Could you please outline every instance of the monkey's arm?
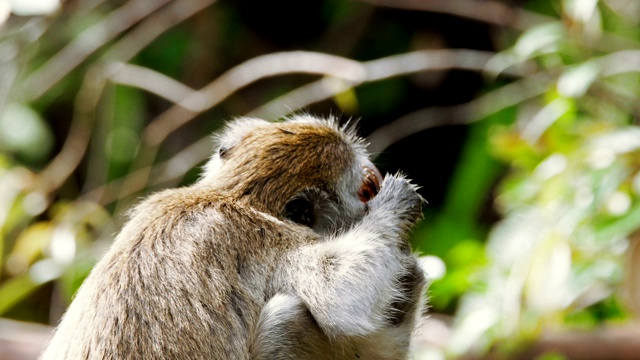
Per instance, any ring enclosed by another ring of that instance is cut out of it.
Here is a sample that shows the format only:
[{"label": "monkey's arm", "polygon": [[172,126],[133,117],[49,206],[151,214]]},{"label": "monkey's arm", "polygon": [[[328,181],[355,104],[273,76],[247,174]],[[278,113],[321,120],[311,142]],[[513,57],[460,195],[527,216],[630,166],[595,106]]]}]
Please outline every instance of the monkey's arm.
[{"label": "monkey's arm", "polygon": [[417,268],[407,242],[408,231],[420,216],[422,200],[413,185],[400,176],[386,176],[380,192],[369,204],[370,209],[361,222],[345,233],[330,240],[301,248],[290,255],[285,265],[286,280],[296,295],[300,297],[322,330],[329,336],[354,336],[371,334],[393,322],[393,311],[403,311],[393,306],[407,301],[408,294],[403,279],[411,278]]}]

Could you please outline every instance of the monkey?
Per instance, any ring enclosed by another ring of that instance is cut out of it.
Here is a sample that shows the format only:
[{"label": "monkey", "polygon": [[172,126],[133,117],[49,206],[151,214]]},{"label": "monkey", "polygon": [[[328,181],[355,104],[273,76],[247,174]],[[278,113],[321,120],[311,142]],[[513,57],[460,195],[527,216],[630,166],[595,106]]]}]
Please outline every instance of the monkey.
[{"label": "monkey", "polygon": [[203,175],[193,185],[157,192],[135,206],[107,253],[95,266],[77,292],[40,359],[407,359],[410,355],[412,335],[425,308],[426,276],[407,240],[413,226],[421,219],[423,199],[417,192],[418,187],[400,174],[382,176],[370,159],[363,139],[356,134],[355,126],[339,124],[337,120],[303,114],[276,123],[254,118],[239,118],[229,122],[216,139],[215,151],[204,167]]}]

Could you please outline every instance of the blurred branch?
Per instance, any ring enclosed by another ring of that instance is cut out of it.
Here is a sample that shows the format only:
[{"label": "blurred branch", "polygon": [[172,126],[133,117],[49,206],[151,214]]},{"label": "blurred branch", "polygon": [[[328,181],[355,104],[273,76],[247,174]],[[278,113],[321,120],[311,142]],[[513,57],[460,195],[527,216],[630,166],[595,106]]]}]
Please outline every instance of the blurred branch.
[{"label": "blurred branch", "polygon": [[[398,55],[391,56],[376,60],[370,61],[364,63],[367,75],[366,82],[378,81],[392,77],[425,71],[452,70],[450,69],[477,71],[484,71],[487,62],[495,56],[495,52],[461,49],[439,49],[435,50],[421,50]],[[507,69],[502,73],[509,76],[523,76],[522,72],[518,69]]]},{"label": "blurred branch", "polygon": [[80,163],[86,151],[90,139],[93,126],[94,112],[99,102],[106,84],[106,80],[102,71],[99,67],[93,67],[85,76],[81,87],[75,100],[74,115],[69,132],[61,151],[55,157],[37,176],[36,187],[37,191],[50,195],[54,190],[58,188],[69,178]]},{"label": "blurred branch", "polygon": [[[640,344],[637,340],[640,335],[640,326],[636,324],[618,326],[604,327],[590,331],[581,331],[545,332],[539,339],[527,344],[523,344],[521,348],[506,353],[499,351],[500,347],[496,347],[485,354],[469,354],[458,357],[463,360],[491,360],[514,359],[535,359],[544,358],[544,354],[561,354],[559,358],[589,360],[636,359],[640,353]],[[417,350],[424,342],[440,348],[445,348],[450,339],[451,333],[451,319],[443,319],[437,313],[435,319],[429,319],[425,321],[425,330],[418,333],[417,342]],[[428,329],[430,325],[434,329]]]},{"label": "blurred branch", "polygon": [[[439,49],[437,50],[422,50],[383,58],[362,63],[366,77],[361,83],[372,82],[398,76],[427,71],[433,71],[457,69],[482,72],[489,61],[496,53],[482,51],[462,49]],[[315,82],[302,86],[272,101],[249,113],[249,115],[270,119],[277,118],[301,109],[314,103],[328,99],[360,83],[354,84],[331,78],[325,78]],[[518,77],[525,75],[521,69],[507,69],[501,74]],[[285,104],[287,112],[283,112]]]},{"label": "blurred branch", "polygon": [[216,0],[192,0],[190,1],[175,1],[168,5],[156,13],[151,15],[130,31],[126,33],[126,35],[110,48],[103,58],[109,60],[117,60],[123,62],[127,62],[159,36],[169,29],[198,13],[218,1]]},{"label": "blurred branch", "polygon": [[[210,154],[210,137],[203,138],[177,154],[170,161],[152,167],[159,144],[175,130],[193,119],[199,114],[215,106],[240,88],[265,77],[296,72],[306,72],[326,75],[327,77],[301,87],[249,113],[248,116],[258,116],[270,119],[279,117],[299,110],[316,102],[325,100],[349,88],[363,83],[377,81],[392,77],[424,71],[432,71],[454,69],[481,71],[495,53],[463,49],[461,50],[426,50],[397,55],[362,63],[329,55],[306,52],[279,53],[262,56],[248,61],[232,69],[215,80],[200,91],[192,91],[179,103],[159,116],[145,131],[143,146],[140,150],[146,152],[139,157],[132,176],[120,181],[113,182],[85,194],[91,198],[102,197],[102,201],[108,203],[135,193],[150,183],[157,184],[174,180],[181,177],[187,171],[202,161]],[[141,82],[129,76],[127,84],[141,88],[155,87],[145,80]],[[187,88],[181,85],[172,90],[172,97],[178,98],[186,94]],[[524,74],[518,69],[508,69],[503,73],[510,76],[520,76]],[[113,195],[117,188],[121,188],[122,194]],[[164,170],[158,172],[159,167]],[[150,177],[156,180],[149,181]]]},{"label": "blurred branch", "polygon": [[[497,1],[487,0],[412,0],[359,0],[359,1],[372,4],[377,6],[447,14],[503,27],[510,27],[517,30],[524,31],[543,23],[560,21],[559,19],[529,11]],[[591,46],[602,51],[614,51],[618,49],[637,46],[638,42],[627,37],[623,37],[617,34],[604,32],[601,41],[594,42]]]},{"label": "blurred branch", "polygon": [[519,8],[510,6],[502,2],[486,0],[487,1],[467,0],[449,0],[445,1],[439,0],[359,0],[376,6],[389,7],[410,10],[416,10],[447,14],[482,22],[494,25],[514,28],[518,30],[524,30],[536,25],[546,22],[555,20],[555,19]]},{"label": "blurred branch", "polygon": [[[175,103],[180,103],[189,96],[195,94],[203,95],[198,92],[185,85],[165,75],[145,67],[119,62],[108,64],[106,71],[109,80],[115,84],[136,87],[161,97]],[[188,109],[194,111],[198,111],[197,107],[196,109]]]},{"label": "blurred branch", "polygon": [[143,189],[150,174],[150,167],[153,163],[160,144],[173,132],[193,119],[201,113],[212,108],[240,89],[258,80],[272,76],[296,73],[303,73],[316,74],[341,78],[352,83],[359,83],[366,76],[359,62],[332,55],[301,51],[293,51],[263,55],[249,60],[233,68],[226,72],[199,91],[192,92],[184,99],[157,117],[144,131],[140,152],[132,169],[143,169],[143,176],[132,178],[122,186],[128,188]]},{"label": "blurred branch", "polygon": [[[125,177],[112,181],[107,184],[98,187],[82,195],[81,199],[107,204],[115,202],[124,197],[130,196],[141,190],[148,185],[152,187],[166,187],[177,184],[187,172],[192,169],[210,155],[212,143],[210,137],[206,136],[173,156],[169,160],[131,172]],[[143,186],[135,187],[123,186],[126,180]],[[149,184],[145,184],[145,179],[148,175]]]},{"label": "blurred branch", "polygon": [[629,237],[629,249],[625,252],[624,271],[624,276],[621,288],[622,296],[625,303],[634,314],[637,320],[640,310],[640,230],[635,230]]},{"label": "blurred branch", "polygon": [[[156,118],[146,130],[142,140],[153,148],[165,140],[172,132],[192,120],[200,113],[208,110],[215,106],[232,94],[247,85],[263,78],[292,73],[306,73],[323,75],[329,77],[319,80],[313,87],[303,86],[305,93],[313,92],[310,97],[297,97],[302,94],[296,91],[291,99],[297,98],[303,99],[297,107],[286,102],[289,98],[282,97],[267,105],[284,102],[291,111],[295,111],[314,102],[324,100],[350,87],[365,83],[418,72],[454,69],[482,71],[487,63],[495,54],[491,52],[460,49],[462,50],[425,50],[396,55],[362,63],[341,57],[318,53],[298,51],[263,55],[250,60],[228,71],[199,91],[193,92],[182,101]],[[522,72],[517,69],[506,69],[504,75],[521,76]],[[264,114],[262,108],[252,112],[252,114]],[[140,87],[147,86],[141,83]]]},{"label": "blurred branch", "polygon": [[464,104],[448,107],[431,107],[413,112],[375,130],[368,138],[370,144],[368,150],[374,155],[379,153],[394,143],[416,133],[430,128],[447,125],[458,125],[467,124],[478,121],[503,109],[539,95],[548,89],[548,85],[551,78],[549,74],[541,73],[532,75],[504,86]]},{"label": "blurred branch", "polygon": [[269,54],[251,59],[229,70],[200,90],[191,94],[182,101],[157,117],[144,132],[143,139],[145,144],[155,147],[165,140],[172,132],[190,121],[200,113],[209,110],[240,89],[252,83],[264,78],[293,73],[308,73],[336,77],[355,83],[361,82],[366,75],[359,62],[340,57],[326,54],[302,51],[294,51]]},{"label": "blurred branch", "polygon": [[[156,89],[161,92],[165,90],[165,97],[175,89],[182,88],[182,95],[174,95],[181,98],[171,98],[170,101],[179,101],[189,92],[193,90],[174,80],[145,68],[125,64],[131,59],[150,44],[159,36],[173,27],[196,14],[217,1],[218,0],[195,0],[193,1],[175,1],[145,19],[133,29],[127,33],[109,49],[102,57],[107,64],[106,73],[112,77],[108,80],[126,84],[128,77],[136,77],[136,82],[144,82],[148,76],[156,84],[149,84],[146,90]],[[86,188],[93,188],[92,182],[102,184],[107,179],[103,164],[99,161],[89,161],[89,176],[84,184]],[[101,181],[96,181],[100,174],[104,177]],[[118,72],[119,67],[124,73]],[[119,62],[110,63],[115,60]]]},{"label": "blurred branch", "polygon": [[366,138],[369,143],[368,150],[371,155],[375,157],[382,152],[389,146],[411,135],[431,128],[448,125],[459,125],[469,123],[472,116],[474,107],[472,103],[467,103],[456,106],[442,107],[431,107],[422,109],[405,115],[384,126],[378,128]]},{"label": "blurred branch", "polygon": [[[368,138],[370,143],[369,151],[374,154],[381,152],[392,144],[420,131],[439,126],[468,124],[484,118],[500,110],[520,103],[526,100],[542,94],[547,90],[553,79],[549,74],[541,73],[526,77],[464,104],[450,107],[436,107],[426,108],[406,115],[374,131]],[[625,50],[595,59],[602,70],[602,76],[606,77],[629,72],[640,72],[640,50]],[[549,125],[548,121],[554,121],[558,115],[554,102],[548,108],[552,113],[542,112],[531,121],[523,131],[523,136],[533,143]],[[548,122],[540,123],[535,119],[540,119]]]},{"label": "blurred branch", "polygon": [[[482,71],[495,53],[471,50],[424,50],[387,57],[363,63],[331,55],[308,52],[297,52],[269,54],[252,59],[228,71],[198,92],[194,92],[181,102],[159,116],[145,131],[140,155],[134,169],[147,168],[153,164],[160,143],[175,130],[195,118],[198,114],[215,106],[240,88],[265,77],[298,72],[320,74],[328,77],[294,91],[268,104],[263,108],[253,111],[249,115],[260,115],[277,106],[287,105],[288,113],[296,111],[315,102],[327,99],[351,87],[367,82],[379,81],[391,77],[424,71],[433,71],[451,69]],[[123,186],[139,189],[143,189],[148,177],[139,177],[137,183],[128,182]],[[508,69],[505,73],[511,75],[520,75],[520,71]]]},{"label": "blurred branch", "polygon": [[345,91],[357,84],[352,84],[333,78],[323,78],[319,80],[299,87],[253,110],[246,115],[253,116],[270,120],[279,118],[287,114],[292,113],[312,104],[327,100],[333,96]]},{"label": "blurred branch", "polygon": [[[495,90],[468,103],[451,107],[427,108],[410,113],[378,129],[371,134],[368,139],[370,143],[369,151],[374,154],[382,151],[390,145],[420,131],[439,126],[468,124],[477,121],[505,108],[516,105],[526,100],[544,93],[555,79],[550,74],[544,73],[531,75]],[[595,59],[602,68],[602,75],[606,77],[628,72],[640,72],[640,50],[628,50],[615,53]],[[544,112],[539,117],[544,123],[540,124],[536,121],[530,122],[527,128],[535,133],[527,137],[530,142],[535,142],[540,135],[550,124],[545,121],[552,121],[558,116]]]},{"label": "blurred branch", "polygon": [[166,0],[147,1],[143,0],[133,0],[127,2],[121,7],[113,11],[102,21],[90,27],[79,35],[73,41],[25,79],[23,92],[24,98],[31,101],[43,95],[75,68],[101,47],[170,1]]},{"label": "blurred branch", "polygon": [[629,72],[640,72],[640,50],[624,50],[601,57],[596,60],[601,66],[603,76],[612,76]]},{"label": "blurred branch", "polygon": [[53,330],[51,327],[33,323],[29,323],[6,319],[0,319],[0,359],[9,360],[20,360],[37,359],[44,347]]},{"label": "blurred branch", "polygon": [[330,53],[337,55],[345,55],[350,53],[355,48],[366,32],[374,16],[376,8],[371,6],[361,5],[357,10],[352,12],[349,17],[337,22],[333,23],[331,27],[324,33],[316,49],[319,51]]},{"label": "blurred branch", "polygon": [[[124,81],[121,76],[150,76],[151,70],[121,63],[103,65],[99,64],[93,67],[86,74],[82,85],[76,98],[75,113],[68,136],[62,149],[45,169],[38,176],[37,187],[39,191],[49,194],[64,183],[80,163],[86,151],[93,126],[94,112],[107,81],[106,76],[111,76]],[[175,2],[159,13],[144,20],[141,25],[118,41],[106,54],[105,58],[115,58],[125,61],[129,60],[161,34],[172,27],[197,13],[217,0],[200,0],[187,2]],[[152,80],[161,81],[161,89],[181,89],[184,97],[191,89],[166,77],[161,77],[156,73]],[[66,49],[68,54],[72,53],[72,44],[58,54],[61,58]],[[113,12],[125,11],[126,5]],[[81,35],[86,34],[91,28]],[[151,85],[160,85],[156,83]]]},{"label": "blurred branch", "polygon": [[[636,325],[615,327],[606,327],[587,332],[573,332],[551,333],[546,334],[523,351],[514,354],[509,358],[518,359],[535,359],[549,353],[560,354],[567,359],[596,360],[604,360],[613,359],[626,360],[637,359],[640,352],[640,343],[637,339],[640,335],[640,327]],[[493,353],[486,356],[477,357],[471,356],[463,359],[504,359],[504,354]]]},{"label": "blurred branch", "polygon": [[93,10],[105,2],[107,0],[86,0],[79,2],[77,5],[78,13],[84,15]]},{"label": "blurred branch", "polygon": [[[506,353],[497,351],[500,347],[490,350],[488,354],[468,354],[459,358],[463,360],[491,360],[514,359],[538,359],[547,354],[562,354],[560,358],[585,360],[636,359],[640,353],[640,344],[637,340],[640,335],[640,326],[636,324],[624,325],[598,328],[591,331],[567,331],[557,332],[547,331],[538,339],[531,343],[525,344],[520,349]],[[451,337],[452,320],[436,313],[435,317],[424,320],[424,329],[419,332],[416,339],[418,350],[426,343],[441,348],[445,348]]]}]

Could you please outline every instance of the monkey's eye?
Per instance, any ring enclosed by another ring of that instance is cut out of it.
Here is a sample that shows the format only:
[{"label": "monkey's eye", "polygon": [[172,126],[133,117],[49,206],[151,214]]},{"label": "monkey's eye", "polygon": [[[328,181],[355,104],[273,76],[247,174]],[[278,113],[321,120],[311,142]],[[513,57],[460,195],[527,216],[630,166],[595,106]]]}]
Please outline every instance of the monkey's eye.
[{"label": "monkey's eye", "polygon": [[220,146],[220,147],[218,151],[220,158],[225,159],[227,156],[229,152],[230,148],[227,146]]},{"label": "monkey's eye", "polygon": [[310,200],[303,196],[297,196],[292,199],[285,205],[284,216],[285,217],[298,224],[311,227],[315,221],[314,210],[314,205]]},{"label": "monkey's eye", "polygon": [[375,166],[371,165],[373,168],[368,166],[364,166],[364,174],[365,176],[359,192],[359,196],[361,201],[365,203],[369,201],[377,195],[380,189],[380,183],[382,178],[379,172]]}]

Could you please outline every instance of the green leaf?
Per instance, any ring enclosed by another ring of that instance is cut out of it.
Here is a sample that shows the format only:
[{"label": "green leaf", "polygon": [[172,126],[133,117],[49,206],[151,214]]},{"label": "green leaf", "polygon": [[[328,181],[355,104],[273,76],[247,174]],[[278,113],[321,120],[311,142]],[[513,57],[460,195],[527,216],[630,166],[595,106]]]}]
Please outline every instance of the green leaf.
[{"label": "green leaf", "polygon": [[608,241],[615,238],[628,235],[640,228],[640,203],[634,203],[625,215],[612,221],[599,225],[596,231],[596,239],[599,241]]},{"label": "green leaf", "polygon": [[41,285],[32,280],[28,273],[12,278],[4,282],[0,287],[0,315],[5,313],[32,293]]}]

